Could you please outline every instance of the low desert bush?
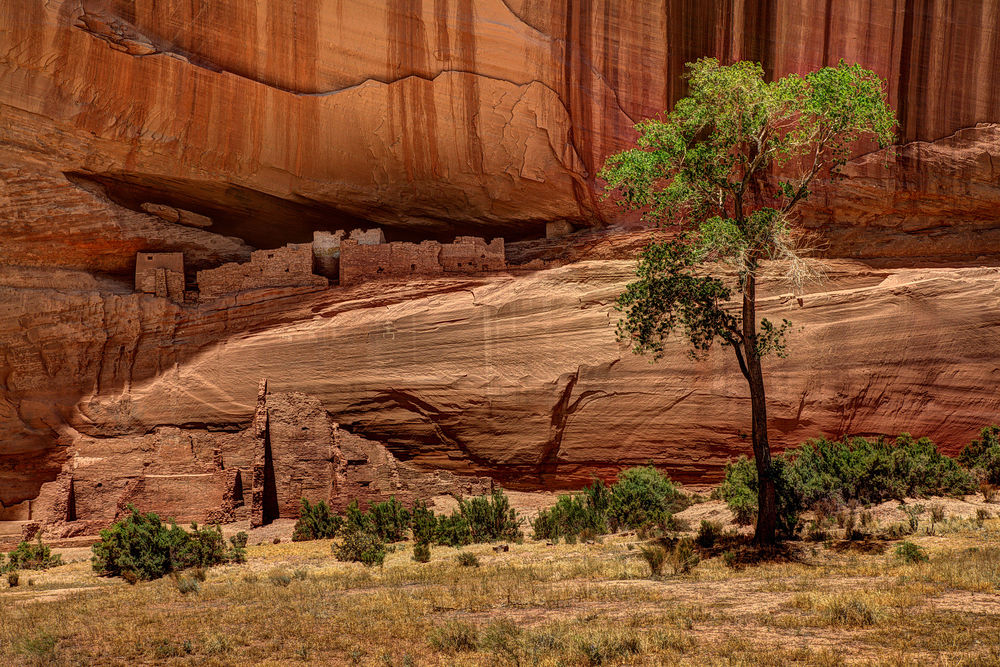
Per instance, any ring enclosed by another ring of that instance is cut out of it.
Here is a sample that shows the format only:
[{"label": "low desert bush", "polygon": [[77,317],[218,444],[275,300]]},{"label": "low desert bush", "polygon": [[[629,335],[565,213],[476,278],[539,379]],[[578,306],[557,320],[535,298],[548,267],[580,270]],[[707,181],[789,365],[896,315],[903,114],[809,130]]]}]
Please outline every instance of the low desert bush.
[{"label": "low desert bush", "polygon": [[464,567],[479,567],[480,563],[476,555],[470,552],[464,551],[457,554],[457,560],[460,565]]},{"label": "low desert bush", "polygon": [[430,543],[435,541],[437,533],[437,519],[433,511],[428,508],[425,502],[421,501],[417,501],[414,505],[410,514],[411,520],[411,530],[413,538],[416,542]]},{"label": "low desert bush", "polygon": [[997,487],[1000,487],[1000,426],[992,425],[981,430],[979,438],[973,440],[970,444],[965,446],[959,455],[958,461],[972,472],[980,483],[980,487],[987,502],[991,502]]},{"label": "low desert bush", "polygon": [[910,564],[927,561],[928,557],[923,548],[916,544],[909,541],[903,541],[896,547],[895,552],[896,557],[906,563]]},{"label": "low desert bush", "polygon": [[387,501],[371,504],[368,511],[373,532],[386,542],[391,543],[400,541],[406,538],[406,533],[410,526],[410,512],[398,501],[393,496]]},{"label": "low desert bush", "polygon": [[[905,433],[892,440],[881,438],[852,438],[836,441],[818,438],[786,451],[772,460],[776,480],[779,530],[787,535],[793,531],[799,513],[804,509],[866,505],[893,499],[934,495],[962,496],[975,490],[976,486],[973,476],[949,457],[939,452],[933,442],[926,438],[917,439]],[[726,466],[726,476],[719,493],[734,513],[739,524],[748,525],[755,520],[757,509],[757,473],[753,461],[742,457]],[[856,523],[854,529],[866,527]],[[980,460],[971,454],[966,458]]]},{"label": "low desert bush", "polygon": [[186,595],[190,593],[198,593],[200,590],[200,583],[197,577],[186,574],[178,575],[177,573],[173,573],[174,582],[177,589],[181,594]]},{"label": "low desert bush", "polygon": [[442,515],[438,517],[435,534],[435,543],[444,546],[459,547],[472,543],[472,538],[468,520],[463,516],[459,510],[455,510],[451,515]]},{"label": "low desert bush", "polygon": [[709,549],[713,547],[722,533],[722,527],[720,523],[707,520],[702,520],[696,538],[696,542],[699,547]]},{"label": "low desert bush", "polygon": [[275,568],[268,573],[268,579],[272,585],[280,587],[286,587],[290,585],[293,577],[285,570],[281,568]]},{"label": "low desert bush", "polygon": [[7,556],[7,565],[0,567],[0,571],[9,570],[44,570],[62,564],[61,556],[52,554],[50,548],[42,543],[39,536],[34,544],[25,541],[20,542]]},{"label": "low desert bush", "polygon": [[459,501],[459,512],[468,523],[472,543],[502,541],[513,541],[519,537],[521,521],[518,517],[516,510],[510,507],[509,500],[502,490],[497,489],[489,496],[481,496]]},{"label": "low desert bush", "polygon": [[428,638],[430,646],[437,651],[447,653],[471,652],[477,650],[479,641],[477,629],[469,624],[457,621],[451,621],[432,630]]},{"label": "low desert bush", "polygon": [[671,557],[671,563],[675,574],[682,574],[690,572],[700,562],[700,558],[695,548],[694,541],[689,537],[683,537],[675,545]]},{"label": "low desert bush", "polygon": [[302,498],[299,518],[295,525],[292,541],[305,541],[323,539],[330,539],[336,536],[343,523],[343,518],[332,513],[325,500],[311,505],[307,499]]},{"label": "low desert bush", "polygon": [[430,546],[428,542],[415,542],[413,546],[413,560],[417,562],[424,563],[429,562],[430,558]]},{"label": "low desert bush", "polygon": [[130,514],[107,529],[101,531],[101,540],[92,546],[92,566],[99,575],[120,576],[131,582],[156,579],[175,571],[193,567],[206,567],[229,562],[243,562],[245,558],[246,533],[240,533],[232,538],[227,546],[218,527],[200,527],[192,523],[190,533],[173,523],[168,528],[155,513],[143,514],[130,505]]},{"label": "low desert bush", "polygon": [[342,530],[339,543],[335,542],[332,548],[337,560],[347,562],[359,562],[367,566],[382,565],[386,554],[386,546],[381,537],[371,530],[349,525]]},{"label": "low desert bush", "polygon": [[9,571],[7,574],[7,583],[10,588],[17,587],[19,584],[19,573],[16,571]]},{"label": "low desert bush", "polygon": [[635,529],[648,522],[659,522],[668,515],[681,510],[688,506],[689,502],[674,483],[653,466],[633,467],[620,473],[615,484],[611,488],[607,511],[607,523],[613,529],[624,527]]},{"label": "low desert bush", "polygon": [[667,553],[665,549],[657,544],[650,546],[642,546],[640,550],[640,555],[646,562],[649,566],[651,571],[651,576],[660,576],[667,559]]},{"label": "low desert bush", "polygon": [[590,487],[586,487],[580,494],[570,495],[560,495],[554,506],[540,512],[532,524],[535,539],[557,539],[561,537],[575,537],[585,534],[592,536],[607,533],[606,513],[610,502],[610,493],[602,481],[598,480]]}]

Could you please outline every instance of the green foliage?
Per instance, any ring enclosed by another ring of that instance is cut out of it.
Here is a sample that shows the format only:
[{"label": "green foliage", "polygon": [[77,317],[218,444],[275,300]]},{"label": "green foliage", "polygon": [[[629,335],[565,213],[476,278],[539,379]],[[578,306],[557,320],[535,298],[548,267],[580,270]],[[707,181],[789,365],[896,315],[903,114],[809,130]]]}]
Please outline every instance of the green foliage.
[{"label": "green foliage", "polygon": [[991,486],[1000,486],[1000,426],[992,425],[981,430],[980,437],[964,447],[958,458],[959,463],[976,473],[982,482]]},{"label": "green foliage", "polygon": [[918,545],[908,541],[903,541],[896,547],[895,552],[896,557],[907,563],[917,563],[927,561],[928,557],[923,548]]},{"label": "green foliage", "polygon": [[[926,438],[915,439],[908,434],[902,434],[894,440],[857,438],[835,441],[819,438],[788,450],[773,460],[776,479],[779,525],[786,533],[793,530],[800,510],[820,506],[842,506],[851,503],[872,504],[891,499],[937,495],[961,496],[972,492],[975,486],[971,476],[959,467],[953,459],[939,452],[933,442]],[[720,494],[735,515],[738,523],[749,525],[757,516],[757,469],[751,460],[741,457],[726,466],[725,480],[720,488]],[[911,532],[916,529],[917,515],[910,514]]]},{"label": "green foliage", "polygon": [[[738,459],[726,465],[725,478],[720,488],[720,494],[734,514],[736,522],[741,525],[750,525],[756,520],[758,509],[758,477],[755,463],[741,455]],[[777,529],[786,534],[794,532],[802,507],[800,497],[789,478],[787,465],[783,457],[775,457],[772,461],[772,473],[775,479],[777,512],[776,523]]]},{"label": "green foliage", "polygon": [[39,536],[35,544],[25,541],[20,542],[8,555],[8,562],[6,566],[0,567],[0,572],[7,570],[43,570],[63,564],[60,556],[51,554],[50,548],[42,543]]},{"label": "green foliage", "polygon": [[520,534],[521,520],[517,517],[517,513],[509,504],[509,500],[502,490],[496,488],[491,496],[481,496],[472,498],[468,500],[460,500],[460,514],[468,521],[471,537],[471,541],[475,543],[505,540],[514,541]]},{"label": "green foliage", "polygon": [[479,567],[480,563],[476,555],[470,552],[464,551],[457,554],[457,560],[460,565],[464,567]]},{"label": "green foliage", "polygon": [[360,528],[348,522],[347,526],[341,531],[341,538],[339,543],[335,542],[332,548],[337,560],[348,562],[359,562],[367,566],[382,565],[386,554],[385,542],[373,530]]},{"label": "green foliage", "polygon": [[687,500],[670,479],[652,466],[630,468],[620,473],[616,482],[613,486],[607,511],[608,522],[612,527],[625,526],[636,528],[648,522],[658,522],[665,519],[670,514],[687,506]]},{"label": "green foliage", "polygon": [[295,525],[292,541],[304,541],[322,539],[330,539],[336,536],[343,522],[342,517],[333,514],[325,501],[320,501],[312,506],[307,499],[301,498],[300,516]]},{"label": "green foliage", "polygon": [[218,527],[202,527],[192,524],[190,533],[172,523],[168,528],[155,513],[143,514],[130,505],[130,515],[101,531],[101,540],[92,547],[92,565],[97,573],[107,576],[121,576],[130,581],[157,579],[174,571],[192,567],[205,567],[228,562],[243,562],[245,555],[246,533],[241,533],[231,539],[228,549]]},{"label": "green foliage", "polygon": [[347,531],[352,531],[371,532],[375,530],[371,516],[367,513],[361,511],[357,499],[351,501],[346,509],[344,520],[340,530]]},{"label": "green foliage", "polygon": [[430,546],[428,542],[415,541],[413,547],[413,561],[424,563],[429,562],[430,558]]},{"label": "green foliage", "polygon": [[[637,283],[630,285],[617,304],[625,314],[618,334],[633,343],[637,352],[663,355],[663,339],[678,326],[682,326],[696,353],[706,351],[716,337],[728,343],[738,342],[742,327],[739,314],[730,314],[720,305],[730,297],[721,281],[690,271],[702,259],[724,260],[736,266],[741,276],[755,273],[760,259],[798,259],[789,213],[809,195],[809,184],[826,167],[834,169],[848,160],[853,142],[871,137],[884,146],[893,140],[896,117],[889,107],[884,83],[873,72],[843,62],[802,76],[794,74],[766,83],[761,65],[742,61],[726,67],[709,57],[688,65],[689,92],[669,113],[637,123],[638,146],[609,157],[600,174],[608,183],[605,196],[612,196],[626,209],[642,211],[648,220],[679,225],[689,233],[678,241],[652,243],[640,258]],[[759,353],[784,351],[783,335],[789,323],[778,326],[762,322],[762,336],[756,341]]]},{"label": "green foliage", "polygon": [[425,502],[421,501],[417,501],[414,505],[411,514],[411,528],[414,540],[418,543],[429,543],[435,540],[437,532],[437,520],[433,511],[428,508]]},{"label": "green foliage", "polygon": [[435,537],[436,543],[443,546],[459,547],[472,543],[472,537],[468,521],[458,510],[454,510],[450,516],[442,515],[438,519]]},{"label": "green foliage", "polygon": [[581,534],[598,535],[608,533],[606,515],[612,501],[610,492],[603,482],[596,480],[591,486],[585,487],[579,495],[560,495],[555,505],[549,509],[540,511],[532,524],[535,539],[556,539],[560,537],[575,538]]},{"label": "green foliage", "polygon": [[720,523],[707,520],[702,520],[696,538],[696,542],[698,546],[707,549],[712,548],[722,533],[722,527]]},{"label": "green foliage", "polygon": [[410,525],[410,512],[398,501],[393,496],[388,501],[371,504],[367,513],[371,518],[372,529],[383,540],[389,543],[405,540],[407,531]]}]

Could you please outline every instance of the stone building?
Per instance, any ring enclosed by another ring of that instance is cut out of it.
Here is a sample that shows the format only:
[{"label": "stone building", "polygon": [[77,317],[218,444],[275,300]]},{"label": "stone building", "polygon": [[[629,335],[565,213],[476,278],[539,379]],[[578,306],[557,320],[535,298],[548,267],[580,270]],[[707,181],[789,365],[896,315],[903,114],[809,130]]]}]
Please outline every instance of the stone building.
[{"label": "stone building", "polygon": [[184,290],[185,286],[183,252],[171,252],[147,253],[139,252],[136,257],[135,280],[135,288],[137,292],[155,295],[176,302],[182,302],[184,298]]},{"label": "stone building", "polygon": [[290,244],[280,248],[255,251],[251,254],[250,263],[228,263],[215,268],[197,272],[197,281],[201,300],[209,300],[228,294],[247,290],[274,287],[316,286],[323,287],[328,285],[327,279],[313,273],[313,243]]},{"label": "stone building", "polygon": [[368,280],[384,278],[404,278],[412,276],[433,276],[449,274],[475,274],[487,272],[501,271],[506,268],[504,242],[502,238],[495,239],[488,244],[482,239],[474,237],[457,237],[454,243],[444,244],[434,241],[425,241],[420,243],[394,242],[375,245],[363,245],[351,239],[343,239],[340,248],[340,285],[354,285]]},{"label": "stone building", "polygon": [[[319,275],[334,280],[339,280],[339,263],[341,242],[345,237],[345,233],[342,229],[334,232],[314,231],[313,242],[314,272]],[[381,228],[373,228],[368,230],[356,229],[351,231],[346,237],[362,245],[376,245],[385,243],[385,238]]]}]

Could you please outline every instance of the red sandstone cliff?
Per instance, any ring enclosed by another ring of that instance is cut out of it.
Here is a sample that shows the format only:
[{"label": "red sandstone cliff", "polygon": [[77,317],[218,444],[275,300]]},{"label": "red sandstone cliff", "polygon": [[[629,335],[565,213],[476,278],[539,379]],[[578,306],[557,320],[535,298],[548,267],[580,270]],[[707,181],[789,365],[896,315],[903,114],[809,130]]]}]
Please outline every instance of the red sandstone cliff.
[{"label": "red sandstone cliff", "polygon": [[[29,498],[106,439],[109,456],[168,428],[217,433],[250,425],[258,377],[267,376],[278,390],[308,393],[346,427],[385,442],[397,457],[428,467],[492,475],[519,486],[572,485],[629,462],[657,461],[685,480],[716,474],[725,458],[743,450],[744,394],[724,354],[695,366],[679,354],[654,367],[614,344],[610,301],[627,279],[636,234],[594,235],[510,248],[513,255],[575,262],[535,274],[413,282],[392,287],[258,290],[197,306],[134,294],[130,276],[137,251],[182,251],[191,272],[249,258],[251,250],[310,240],[312,231],[374,220],[399,240],[461,234],[537,238],[548,221],[622,222],[597,196],[596,170],[606,156],[630,142],[632,121],[662,110],[683,93],[682,64],[700,56],[760,59],[772,75],[855,59],[888,79],[905,147],[860,157],[847,167],[848,179],[822,187],[803,220],[830,242],[826,254],[868,263],[830,262],[831,281],[801,298],[775,295],[765,308],[800,325],[792,358],[771,367],[772,425],[785,445],[821,433],[919,431],[954,449],[998,414],[996,353],[1000,322],[996,268],[1000,253],[1000,130],[1000,1],[674,2],[496,0],[188,2],[0,0],[0,503],[9,507]],[[210,216],[212,226],[195,229],[142,213],[147,202]]]}]

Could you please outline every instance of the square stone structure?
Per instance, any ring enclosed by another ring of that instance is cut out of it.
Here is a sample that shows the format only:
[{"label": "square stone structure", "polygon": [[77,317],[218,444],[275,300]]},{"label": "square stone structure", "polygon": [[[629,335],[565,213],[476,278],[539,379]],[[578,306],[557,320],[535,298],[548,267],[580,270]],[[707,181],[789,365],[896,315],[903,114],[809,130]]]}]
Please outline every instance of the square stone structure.
[{"label": "square stone structure", "polygon": [[506,269],[504,241],[501,237],[494,239],[488,244],[478,237],[457,237],[454,243],[444,244],[434,241],[425,241],[418,244],[405,242],[394,242],[375,245],[363,245],[352,239],[342,239],[340,250],[340,284],[346,286],[372,280],[388,278],[406,278],[412,276],[440,276],[444,274],[463,274],[470,275],[500,271]]},{"label": "square stone structure", "polygon": [[183,253],[179,252],[154,253],[150,252],[141,252],[136,255],[135,286],[136,291],[168,299],[175,302],[184,302],[184,270]]},{"label": "square stone structure", "polygon": [[[339,280],[339,264],[342,240],[345,238],[345,233],[342,229],[334,232],[318,231],[314,232],[312,247],[314,264],[313,269],[314,273],[332,280]],[[366,230],[358,229],[352,230],[346,238],[356,242],[361,245],[377,245],[385,243],[385,236],[379,227]]]}]

